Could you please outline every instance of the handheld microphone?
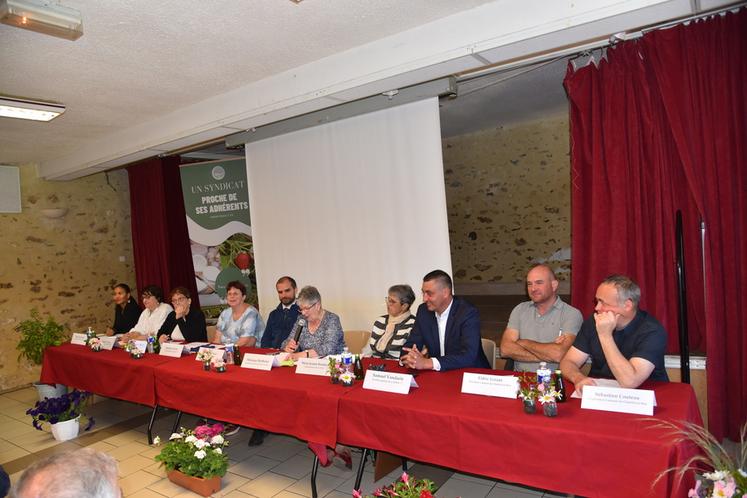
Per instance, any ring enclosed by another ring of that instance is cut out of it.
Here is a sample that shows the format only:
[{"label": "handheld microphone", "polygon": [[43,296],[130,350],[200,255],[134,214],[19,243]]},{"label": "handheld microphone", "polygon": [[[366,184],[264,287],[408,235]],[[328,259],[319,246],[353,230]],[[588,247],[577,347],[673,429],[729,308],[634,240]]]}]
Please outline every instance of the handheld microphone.
[{"label": "handheld microphone", "polygon": [[296,343],[298,343],[302,330],[303,326],[306,324],[306,320],[302,318],[299,318],[296,323],[294,327],[293,334],[293,338]]}]

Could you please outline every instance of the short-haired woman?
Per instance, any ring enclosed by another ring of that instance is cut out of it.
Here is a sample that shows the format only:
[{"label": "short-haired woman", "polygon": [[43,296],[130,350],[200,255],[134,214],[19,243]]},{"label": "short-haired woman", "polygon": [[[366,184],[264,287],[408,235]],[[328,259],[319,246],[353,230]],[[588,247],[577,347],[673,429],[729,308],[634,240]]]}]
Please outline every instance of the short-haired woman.
[{"label": "short-haired woman", "polygon": [[143,340],[150,336],[155,337],[169,314],[173,311],[171,306],[163,302],[163,292],[160,287],[153,285],[148,285],[141,291],[141,298],[145,308],[140,315],[137,323],[128,333],[123,335],[121,341],[127,341],[131,339],[139,340]]},{"label": "short-haired woman", "polygon": [[217,324],[213,342],[225,344],[233,344],[239,347],[254,347],[260,342],[264,328],[264,324],[256,308],[245,302],[247,289],[244,284],[238,281],[231,281],[226,286],[226,300],[229,307],[221,312]]},{"label": "short-haired woman", "polygon": [[184,287],[175,287],[170,294],[170,299],[174,310],[167,317],[164,323],[158,333],[158,340],[162,343],[169,340],[192,342],[207,342],[207,333],[205,317],[199,307],[191,308],[191,296],[189,290]]},{"label": "short-haired woman", "polygon": [[371,337],[368,343],[363,349],[360,355],[386,359],[400,359],[401,349],[406,342],[415,323],[415,319],[410,310],[415,300],[415,295],[411,287],[405,284],[391,286],[385,299],[388,314],[382,316],[374,322]]},{"label": "short-haired woman", "polygon": [[297,302],[301,314],[305,320],[297,343],[290,334],[281,345],[281,349],[289,353],[291,358],[309,357],[314,358],[326,356],[332,354],[340,354],[344,347],[344,335],[339,317],[334,313],[323,308],[319,291],[314,286],[306,286],[298,293]]}]

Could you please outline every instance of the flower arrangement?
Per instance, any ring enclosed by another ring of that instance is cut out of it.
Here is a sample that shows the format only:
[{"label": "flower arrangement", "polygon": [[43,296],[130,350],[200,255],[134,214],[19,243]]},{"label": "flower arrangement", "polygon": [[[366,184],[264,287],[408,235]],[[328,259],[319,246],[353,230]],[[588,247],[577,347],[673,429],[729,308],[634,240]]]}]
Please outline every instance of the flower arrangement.
[{"label": "flower arrangement", "polygon": [[343,373],[347,372],[347,368],[341,363],[340,359],[333,356],[329,357],[329,371],[332,383],[337,383],[340,381],[340,377]]},{"label": "flower arrangement", "polygon": [[204,363],[208,363],[212,362],[215,355],[214,351],[209,349],[205,349],[198,352],[196,358],[197,360],[202,362]]},{"label": "flower arrangement", "polygon": [[392,497],[401,498],[434,498],[435,486],[433,482],[427,479],[417,479],[410,476],[404,471],[402,476],[394,483],[383,488],[375,490],[372,496],[363,497],[360,491],[354,490],[352,496],[355,498],[362,498],[383,497],[388,498]]},{"label": "flower arrangement", "polygon": [[[202,478],[222,477],[227,472],[228,464],[228,455],[222,450],[229,444],[222,435],[224,427],[220,422],[212,425],[206,424],[198,426],[193,430],[181,428],[179,433],[173,433],[159,454],[155,457],[168,471],[177,470],[187,475]],[[156,437],[153,441],[156,445],[160,444],[160,438]]]},{"label": "flower arrangement", "polygon": [[[702,453],[692,457],[683,466],[670,468],[660,474],[657,480],[664,476],[667,472],[675,471],[680,479],[689,471],[696,471],[695,485],[688,493],[688,498],[741,498],[747,496],[747,447],[745,443],[747,438],[747,422],[742,427],[740,433],[740,443],[734,457],[719,443],[713,435],[700,425],[689,422],[676,423],[657,420],[656,427],[670,429],[676,443],[688,441],[696,445],[701,449]],[[706,467],[713,472],[705,471]]]},{"label": "flower arrangement", "polygon": [[354,374],[348,371],[345,371],[339,375],[339,382],[345,386],[352,386],[354,382],[355,378]]},{"label": "flower arrangement", "polygon": [[96,352],[101,351],[102,347],[102,345],[101,341],[98,337],[94,337],[88,340],[88,345],[91,350]]},{"label": "flower arrangement", "polygon": [[44,400],[36,402],[34,407],[26,411],[26,415],[31,415],[33,420],[33,427],[38,430],[44,430],[44,424],[54,424],[74,419],[80,417],[88,420],[83,431],[88,431],[95,423],[93,417],[85,417],[82,412],[83,410],[83,404],[91,395],[91,393],[76,390],[62,396],[54,398],[45,398]]},{"label": "flower arrangement", "polygon": [[535,401],[539,394],[537,388],[536,375],[528,372],[521,372],[519,375],[519,392],[518,397],[524,401]]},{"label": "flower arrangement", "polygon": [[214,362],[215,371],[219,373],[223,373],[226,372],[227,368],[226,363],[222,360],[218,360]]}]

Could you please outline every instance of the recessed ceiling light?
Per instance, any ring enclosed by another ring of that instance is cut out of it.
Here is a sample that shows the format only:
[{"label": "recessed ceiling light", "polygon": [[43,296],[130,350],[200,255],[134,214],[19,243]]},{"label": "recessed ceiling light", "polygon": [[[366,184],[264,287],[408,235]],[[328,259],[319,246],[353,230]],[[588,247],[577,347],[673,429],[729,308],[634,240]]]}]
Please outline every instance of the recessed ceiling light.
[{"label": "recessed ceiling light", "polygon": [[36,101],[18,99],[14,98],[2,97],[0,100],[0,117],[5,117],[41,121],[49,121],[62,114],[65,110],[65,106],[60,104]]}]

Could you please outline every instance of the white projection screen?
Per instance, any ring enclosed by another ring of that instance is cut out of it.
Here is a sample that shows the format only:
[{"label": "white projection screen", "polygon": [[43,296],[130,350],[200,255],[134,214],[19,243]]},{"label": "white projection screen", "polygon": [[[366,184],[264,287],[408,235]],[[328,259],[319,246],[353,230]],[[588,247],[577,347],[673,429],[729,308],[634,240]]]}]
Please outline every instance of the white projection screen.
[{"label": "white projection screen", "polygon": [[299,286],[314,285],[320,291],[324,308],[339,314],[344,330],[370,330],[375,318],[387,312],[384,301],[390,285],[406,283],[412,286],[417,298],[413,311],[419,302],[422,277],[437,267],[452,274],[442,160],[438,100],[432,98],[246,144],[248,183],[260,310],[264,319],[278,303],[275,285],[277,279],[286,274],[295,277]]}]

